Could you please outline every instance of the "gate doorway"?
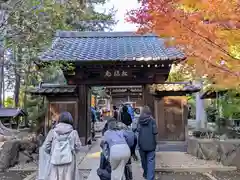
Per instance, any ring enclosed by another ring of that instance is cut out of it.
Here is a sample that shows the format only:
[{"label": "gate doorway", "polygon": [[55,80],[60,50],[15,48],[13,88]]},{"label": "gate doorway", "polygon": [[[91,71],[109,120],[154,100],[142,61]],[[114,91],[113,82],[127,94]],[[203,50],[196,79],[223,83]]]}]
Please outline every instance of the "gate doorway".
[{"label": "gate doorway", "polygon": [[[45,91],[41,90],[41,87],[37,89],[37,93],[43,95],[47,96],[49,103],[56,102],[64,103],[72,100],[76,105],[74,114],[76,114],[75,127],[79,133],[83,144],[87,143],[92,138],[89,134],[90,130],[91,86],[142,86],[142,104],[149,106],[155,116],[154,96],[150,92],[149,85],[156,84],[162,84],[167,80],[172,64],[184,60],[185,58],[184,54],[175,48],[169,48],[165,46],[163,39],[154,34],[145,34],[141,35],[133,32],[90,32],[58,31],[52,47],[43,53],[40,57],[41,62],[46,63],[50,63],[59,62],[63,64],[62,68],[66,81],[68,87],[74,87],[73,93],[65,90],[53,91],[49,90]],[[74,68],[66,68],[69,64]],[[50,117],[48,115],[46,121],[48,122]],[[60,90],[63,87],[59,86]],[[65,110],[69,109],[66,106]]]},{"label": "gate doorway", "polygon": [[188,135],[188,130],[187,126],[188,122],[188,104],[186,95],[194,93],[199,91],[200,89],[199,87],[195,86],[190,82],[170,83],[172,82],[154,86],[153,88],[154,90],[152,93],[154,97],[154,101],[155,117],[158,128],[158,141],[185,141]]}]

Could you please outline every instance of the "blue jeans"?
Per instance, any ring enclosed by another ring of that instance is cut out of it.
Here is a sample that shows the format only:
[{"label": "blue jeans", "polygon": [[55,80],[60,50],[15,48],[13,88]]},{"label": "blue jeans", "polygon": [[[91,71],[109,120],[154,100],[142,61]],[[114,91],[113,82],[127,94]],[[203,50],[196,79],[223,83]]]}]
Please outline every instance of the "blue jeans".
[{"label": "blue jeans", "polygon": [[139,150],[140,155],[141,159],[142,167],[144,172],[143,174],[144,178],[146,178],[148,180],[154,180],[155,178],[155,151],[145,151]]}]

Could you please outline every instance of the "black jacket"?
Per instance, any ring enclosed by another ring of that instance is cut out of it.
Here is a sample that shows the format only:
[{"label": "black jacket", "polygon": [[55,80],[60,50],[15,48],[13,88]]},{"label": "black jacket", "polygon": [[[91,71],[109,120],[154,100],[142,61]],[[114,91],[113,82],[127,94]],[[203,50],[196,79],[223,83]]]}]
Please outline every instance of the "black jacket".
[{"label": "black jacket", "polygon": [[131,115],[128,113],[128,109],[125,105],[122,109],[121,118],[122,123],[123,123],[127,126],[131,125],[132,121]]}]

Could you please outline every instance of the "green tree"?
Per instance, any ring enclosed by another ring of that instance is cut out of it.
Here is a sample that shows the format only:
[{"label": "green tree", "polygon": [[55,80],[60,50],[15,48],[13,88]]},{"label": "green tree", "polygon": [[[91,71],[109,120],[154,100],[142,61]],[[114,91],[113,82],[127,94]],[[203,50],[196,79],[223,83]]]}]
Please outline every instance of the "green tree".
[{"label": "green tree", "polygon": [[229,91],[228,92],[228,93],[224,95],[224,97],[219,99],[219,103],[221,103],[223,112],[223,117],[229,119],[240,119],[240,108],[239,103],[240,105],[240,98],[236,96],[239,95],[239,91],[233,90]]},{"label": "green tree", "polygon": [[13,98],[9,96],[9,97],[6,98],[4,102],[4,107],[9,108],[14,106],[14,99]]},{"label": "green tree", "polygon": [[32,118],[31,113],[34,114],[39,107],[43,108],[42,103],[38,103],[34,104],[30,96],[26,93],[28,89],[39,84],[39,82],[45,81],[43,82],[63,83],[64,81],[61,69],[62,64],[52,64],[41,69],[38,69],[36,65],[37,60],[36,57],[49,46],[50,46],[55,34],[56,30],[79,30],[81,31],[86,30],[90,31],[94,30],[101,31],[112,28],[110,27],[115,24],[113,17],[115,12],[111,11],[107,14],[103,13],[99,13],[94,10],[94,4],[99,3],[105,3],[105,0],[96,0],[92,2],[84,3],[78,0],[73,0],[58,2],[50,0],[25,0],[13,5],[10,3],[8,4],[12,6],[8,12],[7,24],[1,27],[2,31],[6,29],[7,33],[5,37],[5,48],[12,50],[12,57],[9,63],[8,67],[12,67],[14,75],[14,96],[15,106],[22,105],[26,111],[30,111],[28,116]]}]

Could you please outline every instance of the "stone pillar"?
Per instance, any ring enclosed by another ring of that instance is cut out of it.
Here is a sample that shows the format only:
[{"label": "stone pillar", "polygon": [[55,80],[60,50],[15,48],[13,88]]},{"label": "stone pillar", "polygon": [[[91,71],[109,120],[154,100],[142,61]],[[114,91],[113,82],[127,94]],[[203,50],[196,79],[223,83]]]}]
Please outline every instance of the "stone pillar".
[{"label": "stone pillar", "polygon": [[204,101],[205,100],[201,99],[201,95],[200,92],[197,92],[196,95],[196,121],[197,129],[206,128],[207,128],[207,119],[204,105]]}]

